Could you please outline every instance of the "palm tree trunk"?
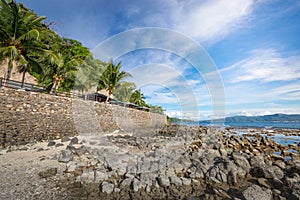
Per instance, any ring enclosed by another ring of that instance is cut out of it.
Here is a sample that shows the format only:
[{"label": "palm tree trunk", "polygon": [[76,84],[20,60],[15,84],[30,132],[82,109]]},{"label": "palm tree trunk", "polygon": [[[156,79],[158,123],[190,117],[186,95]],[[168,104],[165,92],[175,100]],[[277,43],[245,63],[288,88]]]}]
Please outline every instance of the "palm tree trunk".
[{"label": "palm tree trunk", "polygon": [[56,94],[56,89],[58,80],[56,79],[55,78],[54,83],[51,90],[50,91],[51,94]]},{"label": "palm tree trunk", "polygon": [[21,88],[25,87],[24,86],[24,84],[25,78],[26,70],[23,71],[22,79]]},{"label": "palm tree trunk", "polygon": [[109,92],[109,94],[106,99],[105,103],[108,103],[111,95],[113,93]]}]

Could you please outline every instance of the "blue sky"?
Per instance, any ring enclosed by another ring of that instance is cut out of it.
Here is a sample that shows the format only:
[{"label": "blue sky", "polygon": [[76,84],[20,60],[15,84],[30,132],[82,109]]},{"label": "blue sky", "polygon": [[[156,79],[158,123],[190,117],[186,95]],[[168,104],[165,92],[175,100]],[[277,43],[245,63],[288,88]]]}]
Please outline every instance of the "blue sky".
[{"label": "blue sky", "polygon": [[[300,0],[294,0],[174,0],[88,0],[84,1],[74,0],[53,0],[49,1],[19,0],[40,15],[46,15],[48,22],[56,22],[52,27],[62,36],[78,40],[93,51],[102,42],[116,34],[136,28],[153,27],[166,28],[182,34],[203,47],[215,65],[218,73],[221,77],[225,96],[224,102],[227,116],[236,115],[259,115],[277,113],[300,113]],[[168,115],[186,118],[197,119],[210,118],[213,114],[213,96],[220,91],[211,91],[204,74],[198,73],[193,65],[180,55],[160,49],[138,49],[117,59],[122,61],[124,69],[134,74],[133,79],[142,90],[148,103],[161,105],[165,108]]]}]

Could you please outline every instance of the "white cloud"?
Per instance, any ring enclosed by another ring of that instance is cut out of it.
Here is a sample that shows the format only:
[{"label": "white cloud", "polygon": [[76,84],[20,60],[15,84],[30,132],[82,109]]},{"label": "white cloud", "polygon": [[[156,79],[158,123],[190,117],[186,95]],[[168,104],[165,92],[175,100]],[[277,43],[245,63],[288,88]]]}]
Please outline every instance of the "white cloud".
[{"label": "white cloud", "polygon": [[209,41],[221,38],[223,37],[239,26],[251,13],[254,4],[254,0],[233,0],[229,1],[223,0],[197,1],[194,1],[189,1],[188,0],[189,4],[184,4],[178,12],[175,20],[174,21],[174,28],[186,34],[202,41]]},{"label": "white cloud", "polygon": [[233,65],[220,71],[230,82],[235,83],[245,81],[254,81],[254,80],[263,82],[282,81],[287,81],[296,80],[300,78],[300,55],[283,56],[279,54],[276,50],[272,49],[259,49],[252,51],[250,57],[240,61]]}]

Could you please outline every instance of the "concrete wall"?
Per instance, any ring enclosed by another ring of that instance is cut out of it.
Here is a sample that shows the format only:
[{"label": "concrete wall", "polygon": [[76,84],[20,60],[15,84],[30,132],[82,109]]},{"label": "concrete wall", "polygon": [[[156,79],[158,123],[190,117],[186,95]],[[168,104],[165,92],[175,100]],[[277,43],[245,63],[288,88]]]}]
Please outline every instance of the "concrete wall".
[{"label": "concrete wall", "polygon": [[166,116],[122,107],[114,105],[108,105],[103,103],[60,97],[44,94],[2,89],[0,89],[0,146],[3,147],[11,145],[19,145],[43,140],[56,139],[66,136],[72,136],[80,134],[99,134],[105,132],[123,129],[123,130],[137,128],[150,128],[163,126],[166,122]]}]

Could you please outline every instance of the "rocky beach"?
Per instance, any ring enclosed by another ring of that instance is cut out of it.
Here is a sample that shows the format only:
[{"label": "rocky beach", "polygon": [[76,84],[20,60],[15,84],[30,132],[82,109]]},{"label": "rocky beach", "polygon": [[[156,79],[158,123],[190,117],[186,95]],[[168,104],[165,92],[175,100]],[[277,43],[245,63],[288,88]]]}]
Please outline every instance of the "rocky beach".
[{"label": "rocky beach", "polygon": [[12,146],[0,151],[1,169],[0,199],[247,199],[300,199],[300,146],[297,141],[286,144],[281,144],[275,141],[273,137],[277,135],[300,137],[300,130],[244,129],[229,128],[223,129],[211,127],[169,125],[159,129],[120,130],[94,135],[81,135],[74,137],[64,137],[58,140],[53,140],[20,146]]}]

